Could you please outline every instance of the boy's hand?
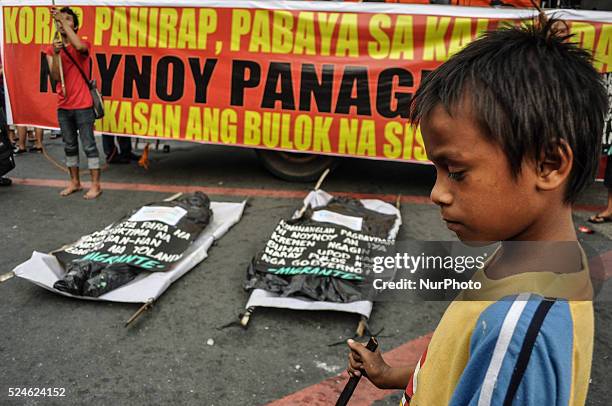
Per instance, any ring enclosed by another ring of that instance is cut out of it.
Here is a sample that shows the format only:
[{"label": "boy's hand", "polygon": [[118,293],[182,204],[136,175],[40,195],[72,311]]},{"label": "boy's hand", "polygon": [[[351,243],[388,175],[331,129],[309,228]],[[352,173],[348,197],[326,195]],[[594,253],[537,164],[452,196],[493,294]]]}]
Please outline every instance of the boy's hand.
[{"label": "boy's hand", "polygon": [[56,21],[61,22],[62,17],[57,7],[51,7],[50,12],[52,16]]},{"label": "boy's hand", "polygon": [[57,37],[56,37],[53,42],[53,45],[55,54],[59,54],[63,46],[63,42],[61,38]]},{"label": "boy's hand", "polygon": [[66,22],[67,18],[65,14],[65,13],[60,12],[56,7],[52,7],[51,10],[51,14],[55,21],[57,21],[63,27]]},{"label": "boy's hand", "polygon": [[364,370],[365,374],[372,383],[379,388],[383,388],[387,387],[387,374],[391,368],[384,360],[379,349],[373,352],[368,350],[364,344],[348,339],[348,345],[351,350],[348,357],[349,361],[349,365],[347,369],[350,376],[360,376]]}]

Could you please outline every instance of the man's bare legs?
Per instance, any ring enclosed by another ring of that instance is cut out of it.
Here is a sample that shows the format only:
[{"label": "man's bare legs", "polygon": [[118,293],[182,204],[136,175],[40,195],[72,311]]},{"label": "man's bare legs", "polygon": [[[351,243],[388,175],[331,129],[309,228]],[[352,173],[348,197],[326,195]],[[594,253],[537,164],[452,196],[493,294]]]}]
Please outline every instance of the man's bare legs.
[{"label": "man's bare legs", "polygon": [[10,126],[8,133],[10,142],[15,145],[17,144],[17,136],[14,127]]},{"label": "man's bare legs", "polygon": [[25,152],[26,150],[27,128],[26,126],[16,126],[17,138],[17,144],[18,152]]},{"label": "man's bare legs", "polygon": [[35,130],[35,142],[34,146],[29,150],[31,151],[42,151],[43,147],[43,132],[44,132],[43,128],[36,127]]},{"label": "man's bare legs", "polygon": [[[18,152],[25,152],[28,138],[28,132],[26,126],[16,126],[17,134],[17,143]],[[43,139],[43,129],[36,127],[34,133],[35,139],[34,146],[29,149],[31,151],[42,151],[43,145],[42,143]]]},{"label": "man's bare legs", "polygon": [[67,188],[63,189],[60,193],[61,196],[67,196],[71,194],[82,190],[82,187],[80,183],[79,166],[69,167],[70,179],[70,184]]},{"label": "man's bare legs", "polygon": [[101,169],[92,169],[90,171],[92,180],[91,187],[84,196],[85,199],[90,200],[97,198],[102,192],[100,184],[100,179]]},{"label": "man's bare legs", "polygon": [[[83,197],[87,200],[92,200],[96,198],[101,195],[102,191],[100,183],[101,171],[99,168],[90,170],[92,180],[90,189],[86,193]],[[80,180],[79,167],[69,167],[70,177],[71,178],[69,186],[60,192],[60,196],[67,196],[71,194],[82,190],[82,186]]]}]

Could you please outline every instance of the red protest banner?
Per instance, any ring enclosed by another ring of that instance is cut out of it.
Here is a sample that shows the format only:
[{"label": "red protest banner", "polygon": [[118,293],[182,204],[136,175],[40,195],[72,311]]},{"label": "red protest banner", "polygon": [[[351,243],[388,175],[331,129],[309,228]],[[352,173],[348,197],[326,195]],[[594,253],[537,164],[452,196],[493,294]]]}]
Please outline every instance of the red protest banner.
[{"label": "red protest banner", "polygon": [[[532,11],[411,6],[380,4],[285,2],[248,2],[249,8],[241,1],[207,2],[158,0],[137,6],[117,0],[111,5],[104,1],[73,8],[82,19],[78,35],[92,43],[93,74],[105,98],[106,116],[95,124],[99,132],[282,150],[394,160],[427,161],[420,132],[407,122],[408,102],[423,77],[483,32],[533,15]],[[52,91],[44,50],[52,40],[54,29],[48,7],[23,5],[11,0],[1,8],[3,55],[12,118],[15,123],[56,127],[56,96]],[[612,25],[600,19],[603,13],[574,14],[568,26],[583,46],[594,52],[596,68],[603,72],[611,71]]]}]

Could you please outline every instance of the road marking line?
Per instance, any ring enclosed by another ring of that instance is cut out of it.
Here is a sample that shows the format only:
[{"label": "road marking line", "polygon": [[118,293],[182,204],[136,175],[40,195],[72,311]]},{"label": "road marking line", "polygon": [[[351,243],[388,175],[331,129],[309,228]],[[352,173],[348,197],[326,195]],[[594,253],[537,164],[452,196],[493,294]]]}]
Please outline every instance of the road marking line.
[{"label": "road marking line", "polygon": [[[309,191],[305,190],[294,190],[272,189],[250,188],[235,188],[211,186],[170,185],[164,184],[129,183],[112,182],[101,182],[102,189],[113,190],[138,191],[149,192],[174,193],[182,192],[186,193],[200,191],[210,195],[275,198],[303,199]],[[66,187],[68,181],[53,179],[27,178],[12,178],[14,184],[26,186],[36,186],[60,188]],[[349,192],[329,192],[338,196],[348,196],[361,199],[379,199],[384,201],[395,202],[397,195],[389,194],[355,193]],[[407,195],[401,197],[402,203],[423,204],[432,204],[428,196]],[[90,187],[90,182],[83,182],[83,187]]]},{"label": "road marking line", "polygon": [[[212,186],[199,186],[179,185],[114,182],[101,182],[102,189],[167,193],[176,193],[181,192],[186,193],[198,191],[211,195],[249,197],[303,199],[308,192],[304,190],[245,188],[233,188]],[[32,178],[12,178],[14,184],[26,186],[31,186],[65,188],[69,181],[54,179]],[[334,195],[351,197],[361,199],[378,199],[389,202],[395,202],[398,195],[390,194],[358,193],[329,191]],[[433,205],[429,196],[411,195],[401,195],[401,203],[414,204]],[[594,205],[573,205],[573,211],[599,212],[604,210],[606,206]],[[90,187],[90,182],[82,182],[84,187]]]}]

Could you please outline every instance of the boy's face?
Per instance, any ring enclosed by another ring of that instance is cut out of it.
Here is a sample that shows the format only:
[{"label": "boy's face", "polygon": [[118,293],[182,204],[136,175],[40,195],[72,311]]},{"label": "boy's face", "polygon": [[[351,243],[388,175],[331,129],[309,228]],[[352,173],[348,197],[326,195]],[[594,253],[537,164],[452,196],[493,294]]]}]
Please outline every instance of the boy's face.
[{"label": "boy's face", "polygon": [[542,212],[542,202],[537,195],[535,165],[523,164],[521,172],[516,179],[512,177],[508,160],[500,147],[484,137],[481,130],[468,112],[459,110],[450,116],[442,105],[438,105],[421,122],[421,129],[428,157],[435,165],[437,172],[436,182],[431,192],[431,200],[440,206],[442,217],[450,230],[454,231],[462,241],[495,241],[530,238],[530,228]]}]

